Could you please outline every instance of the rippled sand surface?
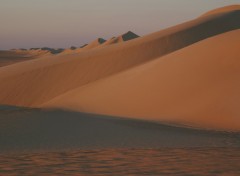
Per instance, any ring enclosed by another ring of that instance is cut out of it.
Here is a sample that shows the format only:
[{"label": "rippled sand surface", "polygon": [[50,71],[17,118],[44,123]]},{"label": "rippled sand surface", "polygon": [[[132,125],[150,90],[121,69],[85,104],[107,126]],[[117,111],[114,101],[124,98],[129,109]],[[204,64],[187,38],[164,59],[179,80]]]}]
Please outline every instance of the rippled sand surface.
[{"label": "rippled sand surface", "polygon": [[163,149],[118,149],[96,150],[79,150],[60,152],[47,152],[12,154],[0,154],[0,175],[8,176],[9,175],[167,175],[206,175],[204,176],[213,175],[240,175],[240,148],[167,148]]}]

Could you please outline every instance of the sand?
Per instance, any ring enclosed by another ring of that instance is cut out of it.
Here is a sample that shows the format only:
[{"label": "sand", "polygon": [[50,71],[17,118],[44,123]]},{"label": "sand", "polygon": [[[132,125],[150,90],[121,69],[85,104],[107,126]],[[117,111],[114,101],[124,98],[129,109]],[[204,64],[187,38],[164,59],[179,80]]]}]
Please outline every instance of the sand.
[{"label": "sand", "polygon": [[26,152],[28,153],[32,151],[58,151],[75,149],[79,150],[108,149],[141,148],[150,148],[169,147],[175,148],[194,147],[213,147],[217,146],[222,147],[240,147],[239,136],[233,133],[227,133],[206,131],[175,127],[136,120],[116,118],[117,117],[110,117],[58,110],[50,110],[46,111],[35,109],[29,109],[10,107],[0,107],[0,145],[1,147],[0,154],[8,152]]},{"label": "sand", "polygon": [[78,50],[86,50],[66,55],[62,54],[43,57],[7,66],[0,68],[0,81],[5,84],[0,84],[0,104],[7,105],[30,107],[56,107],[70,110],[113,115],[154,121],[188,125],[193,127],[222,130],[239,131],[240,127],[238,106],[240,98],[238,93],[239,87],[238,69],[239,47],[239,33],[240,23],[240,11],[235,9],[222,13],[215,13],[202,16],[194,20],[145,36],[105,47],[98,47],[104,44],[102,40],[98,39],[86,46]]}]

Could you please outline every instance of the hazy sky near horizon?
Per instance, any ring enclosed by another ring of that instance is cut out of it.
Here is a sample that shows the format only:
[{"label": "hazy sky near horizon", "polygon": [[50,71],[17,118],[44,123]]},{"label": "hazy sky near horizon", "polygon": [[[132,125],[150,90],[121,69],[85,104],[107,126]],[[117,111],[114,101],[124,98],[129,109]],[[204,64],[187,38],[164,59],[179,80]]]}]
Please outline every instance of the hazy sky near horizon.
[{"label": "hazy sky near horizon", "polygon": [[145,35],[152,32],[158,31],[164,28],[172,26],[194,18],[210,10],[223,6],[234,4],[240,4],[240,0],[0,0],[0,49],[42,47],[46,46],[51,47],[61,47],[80,46],[93,40],[99,37],[107,39],[113,36],[117,36],[130,30],[140,35]]}]

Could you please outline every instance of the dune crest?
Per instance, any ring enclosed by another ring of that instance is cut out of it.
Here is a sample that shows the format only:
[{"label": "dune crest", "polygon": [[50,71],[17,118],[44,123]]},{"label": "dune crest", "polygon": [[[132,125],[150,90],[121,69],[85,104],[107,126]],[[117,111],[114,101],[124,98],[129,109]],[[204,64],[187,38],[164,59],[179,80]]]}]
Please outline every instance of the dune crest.
[{"label": "dune crest", "polygon": [[208,12],[202,15],[205,16],[218,14],[225,13],[232,11],[236,11],[240,9],[240,5],[231,5],[229,6],[221,7]]}]

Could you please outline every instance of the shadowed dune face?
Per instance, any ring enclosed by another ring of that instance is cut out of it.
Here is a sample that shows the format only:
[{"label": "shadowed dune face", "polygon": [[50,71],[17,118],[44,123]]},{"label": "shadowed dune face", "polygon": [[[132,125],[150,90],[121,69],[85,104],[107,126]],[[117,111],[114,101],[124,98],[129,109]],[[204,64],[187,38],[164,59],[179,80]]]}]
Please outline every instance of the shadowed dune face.
[{"label": "shadowed dune face", "polygon": [[109,76],[152,60],[175,51],[212,36],[232,30],[240,28],[240,21],[238,20],[240,16],[240,11],[235,11],[220,15],[213,15],[199,18],[195,20],[143,37],[130,41],[102,48],[98,48],[77,54],[66,56],[57,56],[50,59],[44,57],[40,59],[13,65],[8,67],[9,68],[4,67],[0,69],[0,81],[5,83],[0,85],[0,103],[3,104],[25,106],[38,106],[66,92],[97,80]]},{"label": "shadowed dune face", "polygon": [[8,51],[0,51],[0,67],[10,65],[16,63],[33,59],[38,58],[45,55],[49,54],[49,52],[48,51],[34,50],[12,50]]},{"label": "shadowed dune face", "polygon": [[69,92],[50,101],[46,106],[51,107],[65,108],[77,111],[81,111],[118,116],[170,122],[187,124],[191,126],[211,129],[232,130],[240,131],[240,92],[240,68],[240,53],[239,49],[240,39],[240,30],[236,30],[210,38],[158,59],[105,79],[97,81]]}]

